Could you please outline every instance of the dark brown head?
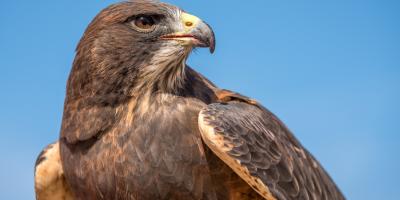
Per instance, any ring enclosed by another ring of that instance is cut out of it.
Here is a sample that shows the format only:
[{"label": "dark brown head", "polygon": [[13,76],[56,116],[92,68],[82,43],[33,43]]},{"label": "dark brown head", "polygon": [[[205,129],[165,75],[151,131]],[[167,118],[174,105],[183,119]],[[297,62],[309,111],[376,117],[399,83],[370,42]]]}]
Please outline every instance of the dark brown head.
[{"label": "dark brown head", "polygon": [[105,104],[112,103],[106,101],[118,101],[133,95],[135,88],[148,89],[153,91],[166,90],[174,90],[182,84],[186,59],[194,47],[209,47],[212,53],[215,47],[214,33],[208,25],[198,18],[183,11],[177,7],[156,1],[146,0],[124,2],[109,6],[98,14],[88,27],[78,46],[73,68],[70,75],[67,91],[67,100],[91,96]]}]

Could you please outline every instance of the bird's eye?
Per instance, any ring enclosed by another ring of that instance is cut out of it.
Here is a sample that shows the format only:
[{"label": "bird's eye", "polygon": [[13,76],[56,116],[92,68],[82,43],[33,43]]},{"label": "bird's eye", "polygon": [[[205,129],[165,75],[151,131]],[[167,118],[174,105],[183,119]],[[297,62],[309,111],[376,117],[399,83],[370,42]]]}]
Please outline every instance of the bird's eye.
[{"label": "bird's eye", "polygon": [[154,30],[156,24],[155,20],[152,16],[148,16],[142,15],[141,16],[137,16],[134,20],[134,26],[140,31],[149,32],[153,30]]}]

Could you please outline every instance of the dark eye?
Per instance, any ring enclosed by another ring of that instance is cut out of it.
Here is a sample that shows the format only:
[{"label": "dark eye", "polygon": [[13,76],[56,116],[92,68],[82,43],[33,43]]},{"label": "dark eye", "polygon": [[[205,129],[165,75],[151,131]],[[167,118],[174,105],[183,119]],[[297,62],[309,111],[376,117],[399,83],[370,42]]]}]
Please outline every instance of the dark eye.
[{"label": "dark eye", "polygon": [[141,16],[137,16],[134,20],[134,25],[138,28],[143,31],[152,31],[155,27],[155,20],[152,16],[148,16],[142,15]]}]

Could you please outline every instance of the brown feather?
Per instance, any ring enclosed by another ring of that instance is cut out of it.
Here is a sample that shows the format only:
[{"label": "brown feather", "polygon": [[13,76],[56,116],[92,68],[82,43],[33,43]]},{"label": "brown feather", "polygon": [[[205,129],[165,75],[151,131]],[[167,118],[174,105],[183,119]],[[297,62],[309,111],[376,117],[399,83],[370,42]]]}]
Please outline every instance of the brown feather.
[{"label": "brown feather", "polygon": [[[266,199],[313,199],[318,200],[345,199],[329,176],[311,154],[307,152],[284,125],[271,113],[260,105],[256,105],[248,102],[247,98],[237,94],[233,94],[235,100],[222,103],[217,103],[211,104],[201,111],[199,118],[199,125],[203,139],[209,148],[237,174],[262,196]],[[226,94],[225,97],[230,95]]]}]

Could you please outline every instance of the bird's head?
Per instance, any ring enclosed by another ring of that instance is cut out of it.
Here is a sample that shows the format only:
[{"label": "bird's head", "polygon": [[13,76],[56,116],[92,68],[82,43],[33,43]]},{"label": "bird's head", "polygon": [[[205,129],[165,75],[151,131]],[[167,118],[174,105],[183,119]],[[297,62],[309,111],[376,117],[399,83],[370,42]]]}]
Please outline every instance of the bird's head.
[{"label": "bird's head", "polygon": [[174,89],[182,84],[186,59],[194,47],[208,47],[212,53],[215,48],[215,41],[214,34],[210,26],[197,17],[190,14],[174,6],[152,0],[133,0],[112,5],[100,12],[90,24],[86,30],[77,48],[77,52],[68,85],[69,95],[73,96],[103,94],[129,95],[134,87],[142,86],[156,91]]}]

